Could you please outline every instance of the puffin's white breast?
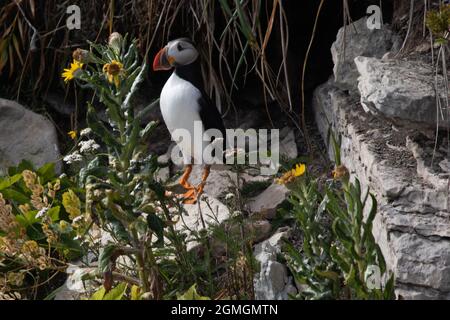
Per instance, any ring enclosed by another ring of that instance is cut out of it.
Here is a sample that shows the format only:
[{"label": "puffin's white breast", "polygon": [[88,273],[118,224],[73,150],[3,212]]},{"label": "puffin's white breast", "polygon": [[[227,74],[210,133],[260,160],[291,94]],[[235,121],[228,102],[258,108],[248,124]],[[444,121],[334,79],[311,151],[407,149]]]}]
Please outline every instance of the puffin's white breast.
[{"label": "puffin's white breast", "polygon": [[[195,121],[201,122],[199,111],[200,107],[198,101],[201,96],[201,92],[193,85],[189,82],[177,76],[174,72],[163,87],[160,98],[160,108],[165,124],[175,141],[174,132],[178,129],[185,129],[191,136],[191,141],[183,141],[178,144],[184,156],[185,162],[189,159],[194,158],[198,164],[202,158],[201,151],[204,147],[194,148],[194,125]],[[201,136],[203,133],[203,126],[201,126]],[[196,143],[203,145],[202,141]]]}]

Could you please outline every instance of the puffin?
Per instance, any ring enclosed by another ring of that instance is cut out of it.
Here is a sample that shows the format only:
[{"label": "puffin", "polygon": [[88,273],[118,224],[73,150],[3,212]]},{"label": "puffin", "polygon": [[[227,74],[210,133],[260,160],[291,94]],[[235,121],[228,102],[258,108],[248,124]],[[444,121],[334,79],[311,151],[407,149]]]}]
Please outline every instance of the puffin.
[{"label": "puffin", "polygon": [[[226,130],[220,112],[205,91],[199,58],[199,53],[192,41],[186,38],[181,38],[168,42],[156,55],[153,62],[153,71],[163,71],[174,70],[161,91],[159,104],[164,122],[173,139],[177,144],[183,156],[184,171],[178,183],[187,191],[182,195],[184,204],[195,204],[203,191],[210,172],[211,165],[204,165],[201,182],[195,187],[188,181],[194,164],[203,164],[203,151],[213,142],[226,144]],[[177,142],[176,129],[185,129],[191,134],[191,139],[185,139]],[[201,141],[193,141],[195,129],[200,129],[201,137],[206,133],[206,138]],[[216,129],[212,132],[220,132],[222,141],[217,136],[209,135],[210,129]],[[201,145],[196,147],[194,142]]]}]

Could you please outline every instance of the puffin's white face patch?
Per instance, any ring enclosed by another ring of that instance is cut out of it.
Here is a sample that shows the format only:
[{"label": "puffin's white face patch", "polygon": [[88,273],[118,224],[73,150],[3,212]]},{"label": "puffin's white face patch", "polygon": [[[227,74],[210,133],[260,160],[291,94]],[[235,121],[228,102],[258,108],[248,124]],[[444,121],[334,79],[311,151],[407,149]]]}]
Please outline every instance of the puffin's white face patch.
[{"label": "puffin's white face patch", "polygon": [[183,39],[177,39],[169,42],[167,46],[168,50],[168,56],[174,59],[176,65],[187,65],[193,63],[197,59],[199,54],[197,50],[190,41]]}]

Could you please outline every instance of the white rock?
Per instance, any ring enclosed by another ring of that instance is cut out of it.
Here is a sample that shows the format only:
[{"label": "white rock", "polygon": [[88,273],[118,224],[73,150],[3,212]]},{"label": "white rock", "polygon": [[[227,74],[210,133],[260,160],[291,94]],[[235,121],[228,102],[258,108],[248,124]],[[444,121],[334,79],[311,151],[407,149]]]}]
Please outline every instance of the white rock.
[{"label": "white rock", "polygon": [[251,221],[247,222],[246,227],[247,231],[246,232],[247,234],[252,235],[253,243],[257,243],[267,238],[270,234],[272,227],[268,220],[258,220],[256,221]]},{"label": "white rock", "polygon": [[[233,187],[237,180],[236,174],[226,168],[219,170],[214,167],[210,170],[210,174],[208,178],[204,189],[205,193],[212,197],[217,198],[229,192],[230,188]],[[203,172],[203,167],[200,165],[194,165],[189,181],[192,185],[198,185],[201,181],[202,176]]]},{"label": "white rock", "polygon": [[94,274],[97,272],[97,268],[84,268],[79,265],[74,264],[70,264],[66,270],[68,276],[63,286],[60,288],[55,297],[55,300],[79,300],[83,296],[90,290],[94,290],[96,288],[95,284],[90,281],[83,281],[82,278],[89,274]]},{"label": "white rock", "polygon": [[279,147],[280,147],[280,155],[288,159],[295,159],[298,155],[298,151],[295,139],[295,136],[294,132],[291,128],[287,127],[283,129],[282,129],[280,133],[280,137],[281,139]]},{"label": "white rock", "polygon": [[259,244],[255,248],[255,258],[260,264],[260,269],[259,273],[255,275],[254,281],[255,295],[255,300],[287,300],[290,294],[295,295],[297,291],[293,284],[292,277],[288,276],[288,271],[286,266],[277,261],[277,255],[281,252],[282,238],[289,238],[289,230],[278,232],[269,239]]},{"label": "white rock", "polygon": [[60,155],[56,131],[52,123],[44,117],[27,109],[13,101],[2,99],[0,97],[0,172],[5,171],[8,167],[16,165],[23,160],[31,161],[37,168],[49,162],[56,162],[56,172],[61,172]]},{"label": "white rock", "polygon": [[177,225],[177,228],[181,228],[188,227],[189,229],[198,231],[204,229],[203,222],[207,228],[210,224],[219,224],[229,218],[231,214],[228,208],[221,202],[217,199],[207,194],[203,194],[202,196],[204,200],[196,204],[184,204],[183,206],[187,214],[183,214],[183,219],[180,220]]},{"label": "white rock", "polygon": [[[443,127],[450,127],[449,119],[437,117],[436,97],[434,80],[435,80],[433,69],[429,66],[418,62],[395,60],[382,60],[360,56],[354,59],[359,73],[358,86],[361,96],[361,102],[366,111],[376,114],[381,114],[386,117],[396,120],[404,120],[415,123],[423,123],[435,127],[437,123]],[[438,76],[437,81],[439,85],[442,102],[447,92],[444,88],[444,81],[442,76]]]},{"label": "white rock", "polygon": [[170,177],[170,168],[168,167],[162,167],[158,169],[158,170],[155,174],[155,179],[160,182],[162,183],[167,181]]},{"label": "white rock", "polygon": [[255,213],[267,210],[272,210],[274,209],[285,200],[289,191],[284,185],[279,185],[274,183],[267,188],[267,189],[257,196],[249,200],[248,204],[250,212]]},{"label": "white rock", "polygon": [[334,64],[334,70],[335,82],[337,86],[344,90],[356,91],[358,74],[353,60],[358,56],[368,56],[380,58],[392,48],[394,44],[398,43],[398,37],[393,33],[388,25],[384,25],[382,29],[376,29],[370,30],[367,26],[367,18],[365,17],[345,27],[345,32],[343,27],[338,32],[336,41],[332,45],[331,51]]}]

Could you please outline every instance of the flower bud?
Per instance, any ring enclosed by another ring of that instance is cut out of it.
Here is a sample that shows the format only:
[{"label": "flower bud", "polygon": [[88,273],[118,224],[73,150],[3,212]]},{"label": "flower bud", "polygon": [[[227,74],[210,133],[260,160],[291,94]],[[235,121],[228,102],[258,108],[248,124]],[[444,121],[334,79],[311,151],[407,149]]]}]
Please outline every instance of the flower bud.
[{"label": "flower bud", "polygon": [[75,50],[72,55],[73,59],[82,63],[86,64],[90,62],[91,62],[91,54],[89,51],[82,49],[79,48]]},{"label": "flower bud", "polygon": [[123,38],[122,35],[117,32],[113,32],[109,37],[108,42],[109,47],[118,55],[119,55],[122,47]]}]

